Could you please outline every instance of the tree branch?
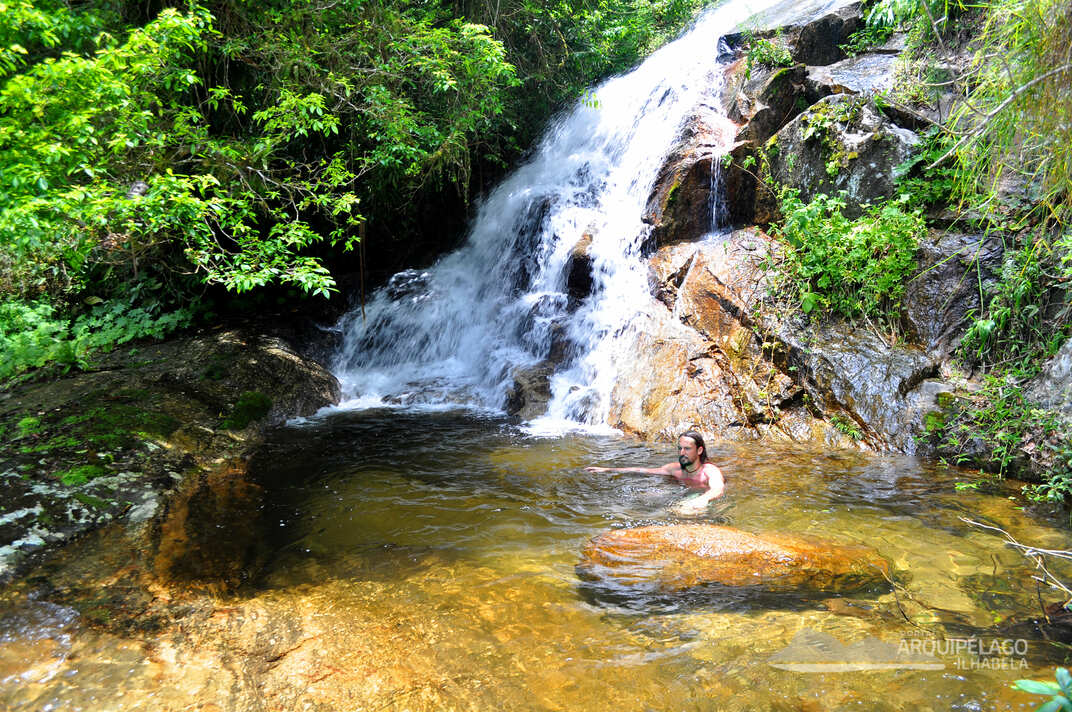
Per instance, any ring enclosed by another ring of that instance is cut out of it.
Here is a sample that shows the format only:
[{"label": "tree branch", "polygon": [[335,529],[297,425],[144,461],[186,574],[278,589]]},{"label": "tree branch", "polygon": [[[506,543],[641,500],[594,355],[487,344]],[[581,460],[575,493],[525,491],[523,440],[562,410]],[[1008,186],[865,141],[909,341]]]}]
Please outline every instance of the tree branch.
[{"label": "tree branch", "polygon": [[999,105],[985,116],[980,124],[971,131],[963,136],[942,156],[928,166],[926,170],[932,170],[942,163],[957,151],[970,139],[982,133],[990,122],[995,117],[1017,98],[1033,86],[1055,75],[1072,69],[1072,62],[1056,68],[1022,85],[1015,90]]}]

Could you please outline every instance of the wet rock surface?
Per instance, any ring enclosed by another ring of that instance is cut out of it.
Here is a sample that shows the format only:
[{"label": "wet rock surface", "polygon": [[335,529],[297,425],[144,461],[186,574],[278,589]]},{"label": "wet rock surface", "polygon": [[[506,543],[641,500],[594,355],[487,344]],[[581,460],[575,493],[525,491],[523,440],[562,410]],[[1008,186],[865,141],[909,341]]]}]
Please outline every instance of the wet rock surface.
[{"label": "wet rock surface", "polygon": [[196,480],[211,472],[240,472],[230,463],[243,461],[251,453],[263,428],[292,416],[305,415],[338,400],[338,381],[317,363],[302,356],[283,338],[233,330],[173,339],[119,351],[104,358],[98,369],[38,384],[23,384],[0,396],[0,418],[8,443],[0,464],[0,480],[5,510],[0,516],[0,578],[7,578],[50,549],[115,520],[149,536],[159,535],[159,522]]},{"label": "wet rock surface", "polygon": [[784,126],[821,97],[807,81],[807,68],[803,65],[796,65],[792,67],[767,70],[756,69],[750,78],[740,71],[732,73],[727,87],[723,92],[723,101],[729,118],[741,125],[734,137],[735,141],[748,141],[758,146],[763,144]]},{"label": "wet rock surface", "polygon": [[924,425],[917,412],[940,409],[935,393],[917,388],[926,380],[938,374],[937,363],[918,347],[892,345],[879,335],[865,329],[852,329],[837,325],[826,325],[818,328],[784,325],[776,333],[787,351],[787,357],[815,402],[825,411],[844,414],[841,421],[846,429],[858,429],[861,438],[877,449],[892,449],[912,453],[916,450],[915,436],[923,434]]},{"label": "wet rock surface", "polygon": [[968,315],[979,310],[980,284],[985,288],[994,282],[1000,274],[1004,249],[999,238],[932,230],[921,243],[917,253],[918,271],[905,287],[905,319],[914,339],[936,357],[948,357],[954,350],[967,323]]},{"label": "wet rock surface", "polygon": [[[939,396],[952,388],[938,378],[940,358],[922,346],[896,342],[867,328],[838,323],[817,324],[790,318],[771,301],[773,287],[768,265],[779,260],[777,241],[752,227],[697,243],[676,244],[662,249],[651,258],[653,305],[631,327],[634,335],[618,368],[620,376],[612,396],[610,422],[619,428],[650,438],[670,439],[687,427],[698,427],[718,439],[747,440],[762,438],[799,441],[817,440],[831,446],[860,446],[915,452],[928,414],[940,409]],[[932,311],[927,314],[935,339],[953,332],[965,314],[951,304],[946,313]],[[951,266],[950,276],[934,270],[932,291],[951,297],[949,281],[961,278]]]},{"label": "wet rock surface", "polygon": [[[794,61],[807,64],[829,64],[845,57],[840,45],[845,44],[851,34],[863,26],[859,0],[786,0],[767,9],[749,20],[746,27],[741,29],[762,37],[780,34],[787,40]],[[742,33],[733,33],[724,38],[731,47],[741,45]]]},{"label": "wet rock surface", "polygon": [[898,62],[897,52],[885,52],[881,50],[849,58],[824,66],[812,66],[807,68],[807,82],[812,91],[819,95],[836,94],[853,94],[872,95],[893,89],[896,79],[895,75]]},{"label": "wet rock surface", "polygon": [[[768,177],[781,184],[799,190],[801,199],[806,203],[821,193],[835,195],[843,191],[846,195],[845,215],[853,218],[862,214],[863,206],[894,195],[895,168],[906,161],[920,138],[914,133],[896,125],[879,113],[874,106],[850,95],[832,95],[822,99],[779,130],[766,150]],[[763,200],[767,194],[757,193],[757,200]]]},{"label": "wet rock surface", "polygon": [[701,524],[674,524],[615,530],[595,538],[586,547],[577,568],[579,576],[590,581],[606,581],[620,587],[637,586],[672,593],[714,584],[730,587],[756,587],[772,592],[786,592],[800,590],[846,592],[885,582],[889,577],[889,564],[874,550],[864,546],[840,544],[802,536],[768,532],[756,534],[729,527]]},{"label": "wet rock surface", "polygon": [[514,381],[507,395],[505,409],[508,414],[524,419],[531,419],[543,414],[550,399],[550,379],[554,371],[554,365],[546,362],[531,367],[514,369],[513,376]]},{"label": "wet rock surface", "polygon": [[653,226],[647,247],[651,250],[671,242],[698,239],[713,229],[718,168],[715,162],[724,154],[732,137],[734,127],[732,123],[708,106],[700,106],[687,123],[676,146],[661,169],[644,213],[643,221]]}]

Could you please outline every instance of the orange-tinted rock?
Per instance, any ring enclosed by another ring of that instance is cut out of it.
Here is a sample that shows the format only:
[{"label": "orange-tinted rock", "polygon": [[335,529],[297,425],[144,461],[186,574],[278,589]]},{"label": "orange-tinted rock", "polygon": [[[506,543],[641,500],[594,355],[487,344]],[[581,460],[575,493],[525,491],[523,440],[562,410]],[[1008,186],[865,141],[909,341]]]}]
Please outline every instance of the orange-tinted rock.
[{"label": "orange-tinted rock", "polygon": [[703,524],[677,524],[617,530],[600,535],[588,543],[576,571],[584,579],[621,586],[655,587],[668,594],[708,584],[719,584],[732,587],[753,586],[772,592],[803,590],[843,592],[882,582],[889,576],[889,565],[874,549],[857,545],[847,545],[804,536],[778,533],[754,534],[729,527]]},{"label": "orange-tinted rock", "polygon": [[775,341],[767,344],[757,335],[753,319],[769,289],[764,262],[777,256],[777,248],[766,234],[755,228],[739,230],[719,240],[676,244],[659,249],[649,262],[655,297],[666,309],[656,303],[630,325],[631,340],[625,342],[614,367],[618,375],[611,397],[608,422],[621,430],[652,439],[673,439],[682,431],[694,427],[716,439],[741,441],[766,437],[779,440],[818,440],[841,446],[852,444],[842,434],[813,416],[799,397],[803,389],[783,370]]}]

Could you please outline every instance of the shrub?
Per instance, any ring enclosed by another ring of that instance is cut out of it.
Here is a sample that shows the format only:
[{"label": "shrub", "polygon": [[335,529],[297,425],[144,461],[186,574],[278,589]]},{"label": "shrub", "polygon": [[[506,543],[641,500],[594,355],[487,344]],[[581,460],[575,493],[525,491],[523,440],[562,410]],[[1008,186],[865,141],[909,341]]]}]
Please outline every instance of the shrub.
[{"label": "shrub", "polygon": [[14,298],[0,303],[0,380],[6,380],[32,368],[39,368],[53,363],[84,368],[89,366],[89,358],[95,351],[105,351],[135,339],[149,337],[160,338],[178,329],[188,327],[194,316],[194,308],[167,310],[159,300],[142,298],[141,290],[133,289],[125,298],[99,302],[88,311],[73,319],[58,316],[56,309],[46,301],[25,302]]},{"label": "shrub", "polygon": [[915,265],[915,253],[924,228],[923,218],[918,211],[906,211],[900,201],[870,208],[861,218],[852,221],[843,215],[845,196],[831,197],[820,193],[809,203],[802,202],[796,189],[783,189],[781,196],[781,210],[785,218],[779,232],[786,244],[783,274],[804,313],[830,313],[848,317],[876,317],[892,322],[899,310],[906,282]]}]

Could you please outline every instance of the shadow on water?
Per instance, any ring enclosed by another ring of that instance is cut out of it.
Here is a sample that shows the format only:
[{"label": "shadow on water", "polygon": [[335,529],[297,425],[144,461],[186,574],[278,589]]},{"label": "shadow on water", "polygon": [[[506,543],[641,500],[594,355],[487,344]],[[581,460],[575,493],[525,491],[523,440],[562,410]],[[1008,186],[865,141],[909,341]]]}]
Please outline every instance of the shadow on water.
[{"label": "shadow on water", "polygon": [[[258,518],[260,556],[247,562],[257,567],[247,573],[256,587],[280,585],[283,570],[288,584],[332,578],[371,580],[399,580],[432,566],[450,562],[457,554],[450,545],[429,541],[425,543],[400,543],[389,537],[338,540],[338,522],[358,522],[368,514],[371,499],[363,494],[363,485],[391,481],[396,490],[392,495],[401,505],[409,492],[424,497],[438,490],[481,492],[495,476],[490,467],[480,462],[479,453],[521,437],[507,421],[462,410],[420,412],[385,409],[358,413],[341,413],[308,423],[278,429],[251,462],[250,471],[264,494]],[[473,460],[464,467],[445,464],[441,457],[443,442],[449,440],[451,450],[469,453]],[[377,501],[374,506],[390,508],[390,502]]]},{"label": "shadow on water", "polygon": [[[577,587],[579,596],[590,604],[606,608],[608,612],[618,614],[637,614],[724,613],[753,614],[768,611],[803,611],[828,609],[828,602],[834,595],[820,591],[799,590],[790,592],[772,592],[761,587],[733,586],[711,583],[676,592],[667,592],[654,585],[639,585],[621,586],[605,581],[586,580],[579,572],[580,581]],[[858,602],[890,592],[890,586],[872,585],[853,592]]]}]

